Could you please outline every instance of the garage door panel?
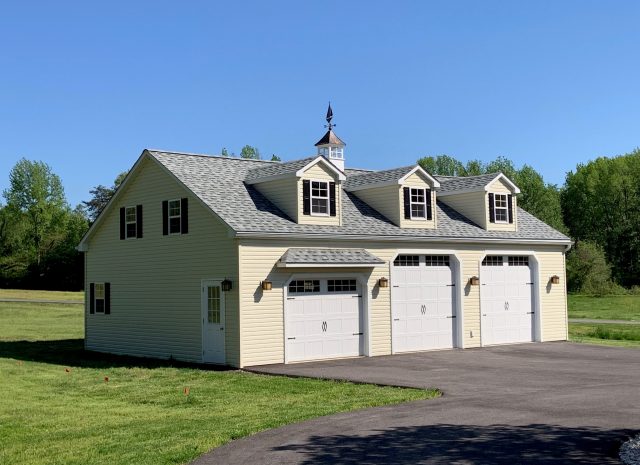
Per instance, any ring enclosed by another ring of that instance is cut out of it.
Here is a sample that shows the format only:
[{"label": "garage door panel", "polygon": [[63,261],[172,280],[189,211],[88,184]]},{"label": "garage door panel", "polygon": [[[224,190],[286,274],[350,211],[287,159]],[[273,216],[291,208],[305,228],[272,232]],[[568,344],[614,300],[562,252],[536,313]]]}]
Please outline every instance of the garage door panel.
[{"label": "garage door panel", "polygon": [[286,335],[286,348],[288,361],[302,361],[361,355],[364,347],[362,308],[358,292],[344,292],[337,288],[340,283],[335,283],[337,292],[329,292],[329,287],[326,279],[322,279],[318,288],[312,293],[290,293],[285,305]]},{"label": "garage door panel", "polygon": [[485,345],[524,342],[531,342],[534,338],[533,298],[532,273],[530,267],[524,265],[510,266],[506,258],[502,266],[482,266],[481,311],[481,322],[482,344]]},{"label": "garage door panel", "polygon": [[449,266],[426,266],[430,261],[421,256],[420,266],[410,267],[410,273],[404,266],[394,266],[392,272],[392,283],[393,287],[392,300],[392,343],[394,352],[414,351],[434,349],[450,348],[454,347],[455,321],[451,316],[455,314],[454,299],[453,272]]}]

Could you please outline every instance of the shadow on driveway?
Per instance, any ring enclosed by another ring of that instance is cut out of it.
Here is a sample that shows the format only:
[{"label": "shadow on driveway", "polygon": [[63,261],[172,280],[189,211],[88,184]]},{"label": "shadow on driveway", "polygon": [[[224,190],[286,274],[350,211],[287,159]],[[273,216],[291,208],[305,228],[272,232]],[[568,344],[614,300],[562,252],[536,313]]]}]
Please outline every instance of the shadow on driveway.
[{"label": "shadow on driveway", "polygon": [[100,353],[84,349],[84,339],[65,339],[61,340],[15,341],[0,341],[0,358],[10,358],[18,360],[46,363],[72,367],[101,368],[130,367],[155,368],[165,367],[188,368],[194,368],[217,371],[231,370],[231,367],[216,365],[188,363],[169,359],[167,360]]},{"label": "shadow on driveway", "polygon": [[531,464],[619,464],[618,451],[621,444],[633,434],[630,430],[609,430],[597,428],[575,428],[538,424],[523,426],[497,425],[484,426],[437,424],[428,426],[400,427],[377,430],[366,436],[354,436],[346,434],[339,434],[328,436],[310,436],[304,443],[284,445],[272,448],[283,460],[291,459],[290,452],[297,457],[296,463],[307,464],[328,464],[332,463],[351,464],[373,463],[378,464],[481,464],[504,465]]}]

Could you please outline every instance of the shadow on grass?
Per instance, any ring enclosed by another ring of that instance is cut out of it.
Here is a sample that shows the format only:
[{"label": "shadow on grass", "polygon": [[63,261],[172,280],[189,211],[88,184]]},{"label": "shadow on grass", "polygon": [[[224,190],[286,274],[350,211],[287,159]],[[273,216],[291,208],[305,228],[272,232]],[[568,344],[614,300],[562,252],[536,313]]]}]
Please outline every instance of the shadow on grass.
[{"label": "shadow on grass", "polygon": [[572,428],[553,425],[537,424],[519,426],[503,425],[485,426],[437,424],[435,425],[374,429],[372,434],[367,436],[340,434],[329,436],[313,436],[303,443],[283,445],[272,449],[277,452],[294,452],[299,463],[311,465],[336,463],[347,464],[413,464],[417,463],[440,464],[490,464],[494,465],[539,464],[620,464],[618,453],[620,447],[633,433],[628,430],[612,430],[588,427],[578,427]]},{"label": "shadow on grass", "polygon": [[84,350],[84,339],[65,339],[63,340],[26,341],[0,341],[0,358],[10,358],[18,360],[39,362],[74,367],[99,368],[128,367],[157,368],[165,367],[188,368],[195,368],[216,371],[224,371],[233,369],[227,366],[189,363],[177,361],[107,354]]}]

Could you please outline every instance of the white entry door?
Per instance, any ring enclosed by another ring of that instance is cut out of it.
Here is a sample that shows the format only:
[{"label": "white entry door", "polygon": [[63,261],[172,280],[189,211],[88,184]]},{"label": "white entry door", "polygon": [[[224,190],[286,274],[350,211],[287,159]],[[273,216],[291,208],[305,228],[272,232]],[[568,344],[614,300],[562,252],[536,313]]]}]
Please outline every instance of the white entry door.
[{"label": "white entry door", "polygon": [[331,278],[327,279],[312,279],[291,280],[287,290],[287,299],[285,303],[285,331],[287,358],[288,362],[346,357],[362,355],[364,350],[364,340],[362,302],[359,285],[356,279]]},{"label": "white entry door", "polygon": [[202,281],[202,333],[203,361],[211,363],[225,363],[225,307],[224,296],[221,287],[221,283],[217,281]]},{"label": "white entry door", "polygon": [[481,269],[481,333],[483,345],[503,344],[533,341],[535,337],[534,330],[534,319],[533,284],[532,272],[527,256],[507,256],[495,255],[486,257],[483,261]]},{"label": "white entry door", "polygon": [[394,353],[435,349],[453,348],[455,344],[455,331],[454,278],[448,255],[399,255],[393,263],[391,282],[392,286],[392,349]]}]

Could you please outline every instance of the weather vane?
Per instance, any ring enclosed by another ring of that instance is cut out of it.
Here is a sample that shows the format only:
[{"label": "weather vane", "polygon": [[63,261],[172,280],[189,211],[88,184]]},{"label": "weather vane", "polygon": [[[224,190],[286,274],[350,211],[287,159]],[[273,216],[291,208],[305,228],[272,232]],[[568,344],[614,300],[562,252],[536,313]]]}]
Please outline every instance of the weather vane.
[{"label": "weather vane", "polygon": [[329,101],[329,104],[326,116],[327,125],[323,126],[331,131],[332,128],[336,126],[336,124],[332,124],[333,113],[332,110],[330,103]]}]

